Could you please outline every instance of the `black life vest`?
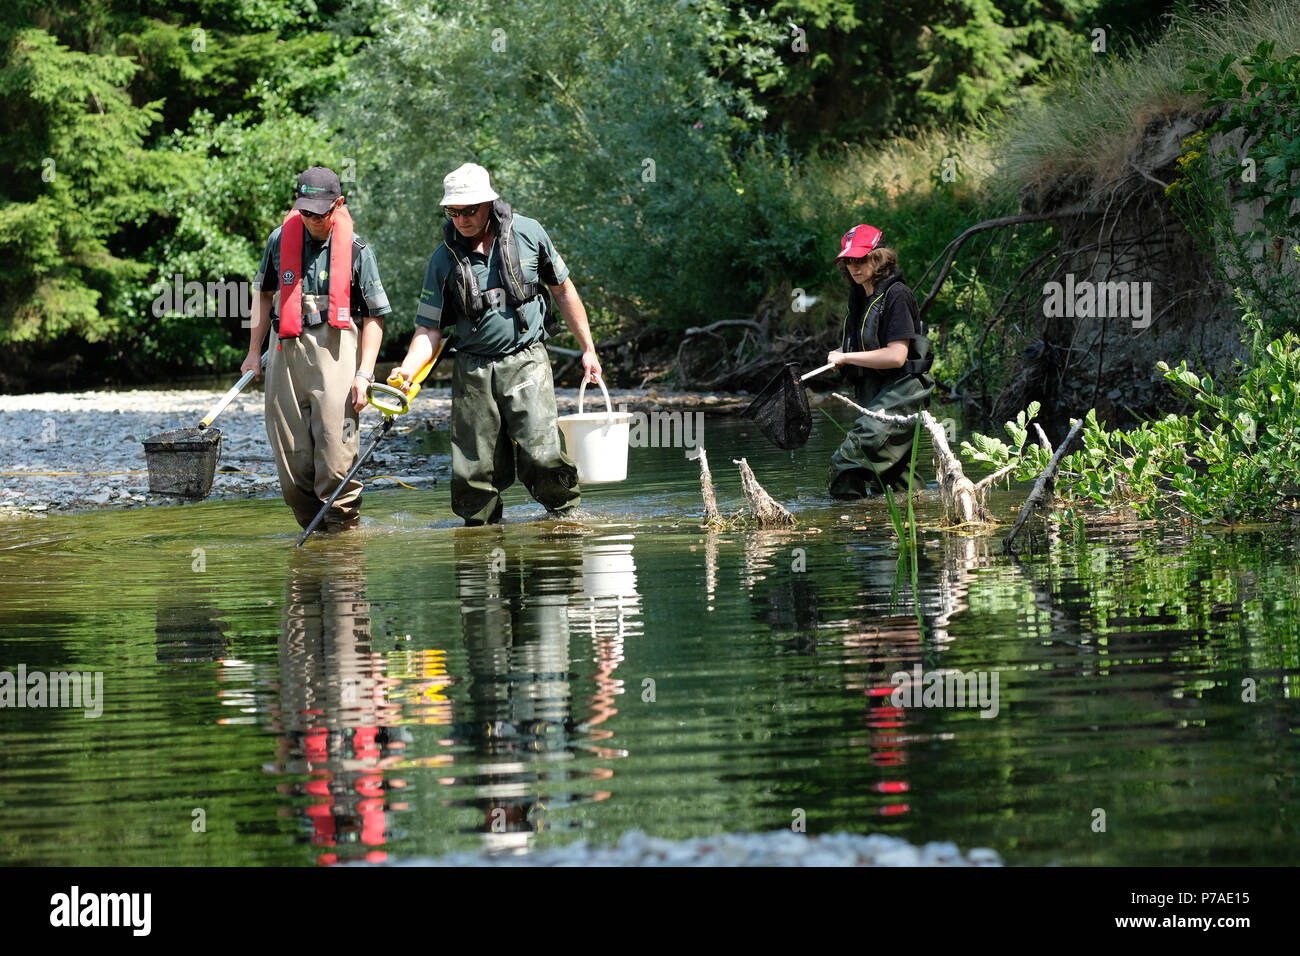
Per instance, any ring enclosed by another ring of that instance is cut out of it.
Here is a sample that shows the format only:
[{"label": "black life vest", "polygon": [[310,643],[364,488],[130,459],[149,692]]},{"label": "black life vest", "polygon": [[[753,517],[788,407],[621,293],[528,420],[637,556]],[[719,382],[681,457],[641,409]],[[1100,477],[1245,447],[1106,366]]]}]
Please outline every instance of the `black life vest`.
[{"label": "black life vest", "polygon": [[[505,305],[515,311],[518,333],[527,332],[527,325],[521,307],[533,299],[542,297],[545,317],[552,314],[544,269],[555,277],[544,247],[539,247],[538,276],[541,281],[526,281],[520,259],[517,240],[513,233],[513,214],[510,206],[501,199],[492,203],[491,217],[495,227],[494,248],[499,262],[504,285]],[[469,258],[471,248],[449,220],[444,225],[444,243],[456,265],[448,277],[451,293],[444,296],[444,301],[455,304],[457,310],[471,322],[471,331],[475,333],[489,308],[502,306],[499,302],[494,304],[490,295],[481,290]]]},{"label": "black life vest", "polygon": [[[933,364],[932,349],[914,297],[902,280],[901,273],[894,271],[879,282],[869,297],[858,283],[852,283],[848,308],[842,330],[840,350],[844,352],[872,351],[889,344],[882,340],[882,325],[890,304],[898,300],[900,296],[913,321],[914,332],[900,338],[908,340],[908,358],[902,367],[895,369],[868,369],[857,366],[843,365],[840,370],[847,371],[851,380],[858,381],[864,378],[878,379],[883,383],[891,383],[908,375],[928,373]],[[898,335],[889,340],[899,340]]]}]

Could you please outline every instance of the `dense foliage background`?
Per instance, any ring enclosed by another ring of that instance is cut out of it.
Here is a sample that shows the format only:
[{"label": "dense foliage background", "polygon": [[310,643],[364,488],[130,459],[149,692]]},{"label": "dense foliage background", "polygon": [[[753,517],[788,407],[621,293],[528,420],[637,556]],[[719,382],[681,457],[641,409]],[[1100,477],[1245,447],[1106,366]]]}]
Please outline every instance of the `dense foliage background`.
[{"label": "dense foliage background", "polygon": [[[564,5],[538,0],[89,0],[77,3],[13,1],[0,14],[0,337],[12,355],[0,387],[56,386],[234,368],[248,343],[238,316],[155,314],[150,303],[174,274],[205,283],[251,279],[265,238],[287,208],[297,171],[319,162],[341,172],[359,230],[373,242],[399,318],[394,331],[409,327],[425,259],[437,240],[442,175],[468,159],[487,165],[505,197],[549,227],[602,332],[636,326],[672,332],[710,319],[750,316],[767,297],[822,290],[822,305],[789,319],[816,331],[839,309],[839,281],[827,264],[842,230],[863,218],[882,226],[916,273],[969,223],[1012,207],[1013,199],[940,175],[946,157],[965,175],[988,159],[977,135],[1001,110],[1036,99],[1058,73],[1096,55],[1094,28],[1106,29],[1111,56],[1138,49],[1159,30],[1169,0],[900,0],[887,6],[864,0],[585,0]],[[956,299],[937,304],[934,319],[958,314]],[[390,353],[405,336],[387,336]]]}]

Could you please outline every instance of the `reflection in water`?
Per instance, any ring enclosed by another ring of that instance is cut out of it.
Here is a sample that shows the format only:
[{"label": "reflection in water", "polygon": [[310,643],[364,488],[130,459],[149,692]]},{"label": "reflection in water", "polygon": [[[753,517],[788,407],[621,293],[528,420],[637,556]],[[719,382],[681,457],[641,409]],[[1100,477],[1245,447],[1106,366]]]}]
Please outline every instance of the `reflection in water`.
[{"label": "reflection in water", "polygon": [[[894,703],[895,673],[913,674],[914,666],[927,670],[942,668],[953,641],[947,630],[952,619],[966,607],[967,593],[974,573],[987,558],[987,542],[950,535],[940,538],[943,554],[939,562],[920,554],[921,581],[937,579],[937,587],[924,588],[914,602],[908,583],[898,588],[898,574],[909,572],[907,555],[883,557],[873,550],[849,549],[848,562],[859,584],[856,592],[841,592],[848,601],[827,601],[819,586],[819,567],[806,564],[807,544],[780,536],[751,534],[743,546],[744,583],[766,599],[751,604],[756,623],[770,634],[771,645],[788,655],[786,667],[794,679],[816,664],[795,662],[827,655],[824,664],[839,666],[845,692],[860,703],[859,719],[867,733],[850,736],[849,743],[869,766],[857,779],[874,795],[870,801],[876,814],[893,817],[910,813],[909,748],[915,744],[954,737],[951,732],[927,733],[919,729],[923,718]],[[828,629],[824,647],[817,636],[822,628]],[[781,566],[785,555],[790,556],[790,573]]]},{"label": "reflection in water", "polygon": [[320,854],[317,862],[327,865],[356,858],[376,862],[387,858],[382,848],[387,840],[386,789],[405,787],[403,779],[385,779],[384,768],[400,760],[409,736],[398,725],[398,707],[387,702],[384,658],[371,649],[370,607],[365,595],[363,553],[358,543],[339,541],[328,554],[295,551],[291,561],[279,648],[279,703],[272,710],[272,726],[279,735],[275,773],[307,778],[305,782],[285,782],[276,788],[282,793],[310,799],[282,812],[302,816],[312,845],[330,849]]},{"label": "reflection in water", "polygon": [[[595,672],[596,691],[592,701],[593,716],[585,722],[593,753],[603,759],[625,756],[627,752],[597,745],[597,741],[609,740],[614,734],[613,729],[596,727],[617,714],[616,698],[623,693],[623,682],[612,675],[624,658],[627,640],[641,633],[640,610],[641,598],[637,591],[636,567],[632,552],[634,535],[627,535],[596,537],[585,540],[582,557],[582,595],[569,608],[569,620],[576,634],[590,634]],[[598,770],[596,776],[608,777],[612,771]]]},{"label": "reflection in water", "polygon": [[157,605],[155,631],[156,660],[160,663],[218,662],[225,656],[229,642],[227,627],[219,618],[221,613],[215,603],[219,596],[214,589],[207,589],[201,598],[192,591],[179,590],[167,592]]},{"label": "reflection in water", "polygon": [[946,643],[950,640],[947,630],[952,617],[967,608],[967,594],[975,573],[990,563],[990,548],[994,540],[988,536],[947,534],[942,537],[943,561],[939,568],[939,582],[932,601],[933,615],[930,630],[937,642]]},{"label": "reflection in water", "polygon": [[[612,499],[636,541],[558,536],[544,524],[507,524],[496,598],[467,597],[483,631],[492,607],[521,610],[543,596],[565,602],[568,662],[545,676],[470,674],[449,530],[363,535],[366,568],[350,553],[307,589],[313,557],[293,560],[264,501],[52,518],[0,528],[0,557],[15,582],[0,610],[8,668],[106,670],[106,710],[99,721],[51,709],[10,711],[0,725],[0,858],[20,865],[299,864],[320,854],[431,854],[479,848],[489,804],[478,765],[510,760],[542,777],[529,792],[547,806],[575,791],[582,802],[547,815],[537,846],[568,841],[573,825],[594,842],[616,842],[629,825],[671,838],[790,826],[794,809],[806,809],[810,833],[843,829],[996,847],[1010,863],[1280,865],[1293,861],[1300,807],[1297,702],[1300,698],[1300,545],[1287,530],[1098,526],[1007,559],[996,541],[924,531],[917,628],[907,566],[896,602],[890,599],[897,553],[877,502],[865,532],[839,520],[845,508],[806,503],[806,525],[825,529],[764,557],[751,549],[748,591],[744,532],[712,534],[666,525],[666,514],[698,511],[697,486],[649,454]],[[500,758],[473,721],[512,702],[470,699],[471,677],[508,694],[530,685],[546,699],[529,705],[553,719],[550,697],[562,697],[565,761],[525,750]],[[971,708],[891,708],[892,673],[923,669],[1001,674],[998,719],[983,719]],[[1100,839],[1087,825],[1096,806],[1121,809],[1123,839]],[[186,574],[200,532],[225,554],[206,574]],[[522,591],[540,568],[563,572],[548,595]],[[543,625],[505,613],[512,648]],[[671,675],[652,707],[637,692],[644,676]],[[587,567],[586,550],[614,545],[609,573]],[[208,836],[185,833],[196,806],[208,808]],[[751,461],[760,474],[790,467],[785,453]],[[742,452],[750,439],[721,420],[717,431]],[[807,572],[792,571],[792,547],[807,547]],[[922,528],[941,522],[937,510],[922,506]],[[310,550],[331,553],[344,544],[334,537]],[[329,774],[324,795],[307,791]],[[616,797],[593,803],[597,787]]]},{"label": "reflection in water", "polygon": [[[953,617],[966,608],[966,596],[974,573],[988,554],[988,540],[949,534],[939,539],[944,554],[938,564],[937,587],[922,593],[917,604],[921,617],[907,617],[882,623],[875,628],[846,638],[846,645],[853,649],[845,661],[866,666],[866,673],[848,678],[847,688],[859,690],[868,698],[865,722],[869,732],[865,742],[872,763],[879,768],[889,768],[886,779],[875,780],[871,789],[887,798],[877,812],[888,817],[910,812],[912,806],[901,797],[913,788],[901,769],[908,761],[908,745],[934,740],[952,740],[954,735],[948,732],[929,734],[908,730],[915,718],[909,716],[907,707],[894,705],[895,691],[909,687],[918,664],[924,670],[943,667],[942,659],[953,639],[947,630]],[[892,676],[901,672],[910,676],[898,684]]]},{"label": "reflection in water", "polygon": [[[613,776],[607,767],[581,773],[572,767],[578,750],[587,750],[604,759],[620,754],[593,742],[611,737],[610,728],[592,729],[618,713],[614,704],[623,684],[612,677],[640,615],[631,538],[596,538],[557,534],[529,544],[508,543],[503,528],[457,529],[455,541],[457,584],[469,671],[468,713],[458,712],[450,734],[455,742],[469,745],[477,756],[472,774],[447,781],[472,786],[475,797],[452,805],[472,805],[483,813],[478,829],[488,850],[525,849],[534,833],[548,829],[547,811],[609,797],[608,790],[580,793],[581,782]],[[590,636],[596,670],[592,717],[585,721],[574,718],[570,643]]]}]

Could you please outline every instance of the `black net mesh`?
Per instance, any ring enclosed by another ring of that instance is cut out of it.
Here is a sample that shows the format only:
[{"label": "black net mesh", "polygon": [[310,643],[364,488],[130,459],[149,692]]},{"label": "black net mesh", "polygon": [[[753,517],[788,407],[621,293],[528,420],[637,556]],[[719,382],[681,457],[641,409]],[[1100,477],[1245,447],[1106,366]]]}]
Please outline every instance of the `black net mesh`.
[{"label": "black net mesh", "polygon": [[788,363],[763,389],[743,412],[741,416],[754,422],[765,437],[780,449],[789,450],[804,446],[809,436],[812,424],[812,417],[805,390],[795,366]]}]

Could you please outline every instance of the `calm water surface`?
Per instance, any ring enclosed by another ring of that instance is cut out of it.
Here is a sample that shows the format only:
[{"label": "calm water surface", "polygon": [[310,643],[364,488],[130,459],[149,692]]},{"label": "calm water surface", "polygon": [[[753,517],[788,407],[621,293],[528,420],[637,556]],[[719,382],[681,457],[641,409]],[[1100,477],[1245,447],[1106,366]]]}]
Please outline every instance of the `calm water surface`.
[{"label": "calm water surface", "polygon": [[[1300,842],[1300,577],[1294,532],[1117,529],[1003,558],[994,539],[927,531],[922,537],[917,594],[900,568],[882,502],[843,506],[822,497],[826,461],[839,433],[821,415],[806,449],[776,452],[740,422],[709,417],[705,434],[724,511],[742,504],[732,457],[746,454],[769,491],[799,514],[799,532],[701,532],[697,466],[679,449],[633,448],[628,482],[588,488],[583,504],[595,517],[583,529],[549,524],[520,488],[512,489],[503,528],[459,529],[445,490],[368,492],[362,533],[293,546],[298,530],[279,501],[221,502],[0,524],[0,669],[102,671],[103,715],[92,719],[75,709],[0,709],[0,864],[320,864],[484,849],[530,851],[579,839],[610,843],[631,827],[674,838],[805,824],[809,833],[846,830],[995,847],[1009,863],[1119,864],[1294,863]],[[999,707],[893,707],[891,675],[916,668],[997,675]],[[1002,515],[1019,495],[994,500]]]}]

